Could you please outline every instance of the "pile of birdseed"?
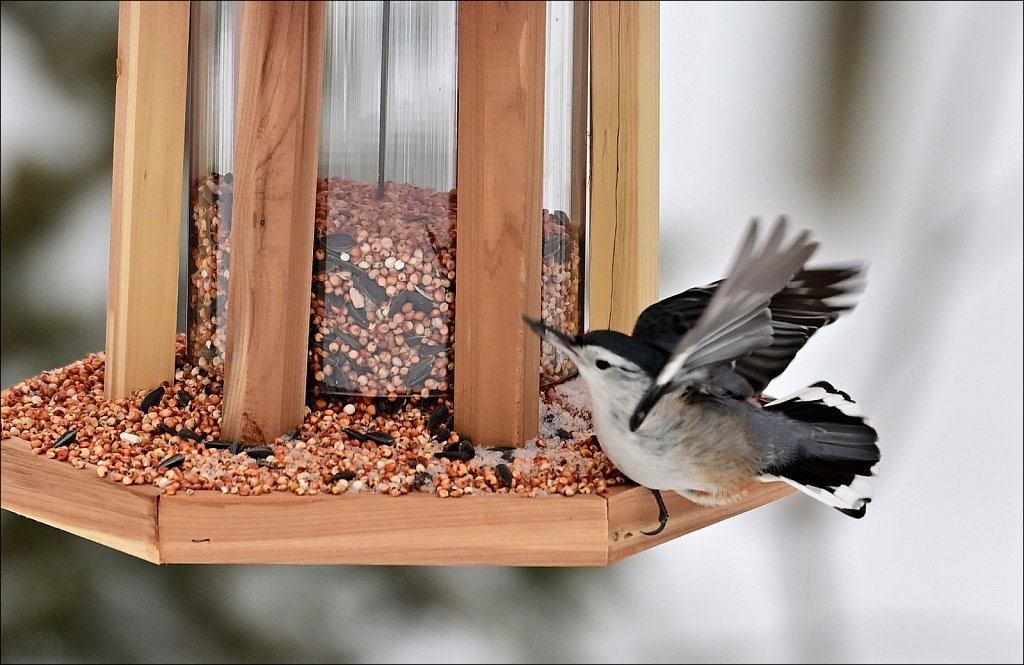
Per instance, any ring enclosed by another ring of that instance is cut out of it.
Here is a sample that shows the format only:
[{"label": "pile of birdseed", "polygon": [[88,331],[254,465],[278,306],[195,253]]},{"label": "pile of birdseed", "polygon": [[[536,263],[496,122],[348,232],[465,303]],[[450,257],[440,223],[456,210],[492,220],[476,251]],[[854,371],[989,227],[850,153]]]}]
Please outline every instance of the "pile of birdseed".
[{"label": "pile of birdseed", "polygon": [[325,408],[308,409],[301,427],[265,446],[223,440],[220,433],[222,378],[216,369],[190,364],[185,355],[185,338],[179,337],[174,382],[116,400],[106,400],[103,393],[104,357],[101,352],[62,368],[40,374],[1,392],[2,437],[17,437],[31,443],[33,453],[62,461],[122,485],[154,485],[169,494],[209,490],[245,496],[289,491],[299,495],[373,492],[397,496],[413,492],[431,492],[442,498],[478,493],[511,493],[523,496],[593,494],[626,482],[593,439],[587,391],[579,378],[546,388],[541,395],[541,435],[520,448],[483,448],[453,430],[452,403],[444,397],[328,398]]},{"label": "pile of birdseed", "polygon": [[[309,374],[316,394],[361,395],[426,395],[450,392],[454,364],[455,284],[457,236],[456,193],[389,181],[380,197],[377,183],[333,177],[318,179],[311,284]],[[204,368],[221,369],[226,345],[227,296],[232,248],[230,227],[233,192],[232,174],[209,173],[196,179],[190,191],[191,221],[189,240],[189,356]],[[582,332],[582,256],[580,223],[559,210],[542,210],[541,313],[543,322],[573,336]],[[573,363],[547,342],[541,342],[541,385],[552,385],[575,374]]]},{"label": "pile of birdseed", "polygon": [[388,183],[383,198],[377,198],[378,184],[340,178],[318,179],[315,227],[314,270],[311,309],[310,369],[319,393],[380,395],[448,392],[454,363],[452,350],[455,306],[455,232],[450,193],[401,183]]}]

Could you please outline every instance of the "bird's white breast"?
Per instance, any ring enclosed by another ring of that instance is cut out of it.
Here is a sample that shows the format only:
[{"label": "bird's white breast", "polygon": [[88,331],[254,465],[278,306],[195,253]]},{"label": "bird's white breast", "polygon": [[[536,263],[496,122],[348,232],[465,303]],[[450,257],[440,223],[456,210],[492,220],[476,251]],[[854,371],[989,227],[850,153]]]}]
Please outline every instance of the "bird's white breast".
[{"label": "bird's white breast", "polygon": [[693,418],[679,418],[681,401],[677,397],[667,396],[658,403],[636,432],[631,431],[628,424],[633,406],[601,394],[601,387],[591,385],[594,406],[593,419],[595,432],[603,450],[619,470],[631,480],[652,489],[682,491],[691,490],[712,491],[717,487],[701,454],[706,448],[701,439],[708,439],[707,424],[696,412]]}]

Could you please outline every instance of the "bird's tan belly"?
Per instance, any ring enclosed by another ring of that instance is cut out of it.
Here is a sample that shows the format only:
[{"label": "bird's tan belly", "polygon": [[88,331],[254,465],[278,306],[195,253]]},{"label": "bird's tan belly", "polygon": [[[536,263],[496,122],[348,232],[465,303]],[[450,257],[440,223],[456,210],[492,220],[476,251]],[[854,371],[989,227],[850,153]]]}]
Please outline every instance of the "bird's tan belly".
[{"label": "bird's tan belly", "polygon": [[758,481],[756,471],[757,456],[752,432],[745,420],[725,414],[713,405],[686,405],[683,417],[668,408],[677,406],[667,402],[666,409],[656,409],[637,432],[620,431],[609,438],[606,452],[619,469],[632,480],[652,489],[672,490],[701,503],[727,503],[743,495]]}]

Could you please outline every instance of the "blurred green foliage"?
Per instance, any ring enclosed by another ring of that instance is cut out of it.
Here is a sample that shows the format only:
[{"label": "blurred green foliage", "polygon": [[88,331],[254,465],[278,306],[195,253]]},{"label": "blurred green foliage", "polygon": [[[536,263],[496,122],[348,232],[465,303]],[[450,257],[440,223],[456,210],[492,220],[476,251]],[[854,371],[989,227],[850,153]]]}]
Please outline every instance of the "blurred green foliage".
[{"label": "blurred green foliage", "polygon": [[[106,312],[101,308],[86,319],[50,308],[34,283],[36,276],[48,266],[34,264],[32,249],[44,243],[59,242],[61,218],[70,204],[100,181],[109,180],[111,170],[116,50],[117,6],[114,2],[76,3],[2,2],[2,20],[18,26],[31,39],[51,85],[57,86],[81,108],[83,115],[98,114],[107,133],[98,144],[111,146],[111,150],[96,152],[82,162],[70,164],[58,154],[46,161],[25,160],[12,165],[6,176],[0,212],[0,275],[3,285],[3,296],[0,300],[0,332],[2,336],[3,386],[7,386],[26,377],[9,375],[12,359],[18,359],[17,367],[33,367],[39,371],[66,364],[102,348]],[[5,103],[18,104],[18,99],[4,99]]]}]

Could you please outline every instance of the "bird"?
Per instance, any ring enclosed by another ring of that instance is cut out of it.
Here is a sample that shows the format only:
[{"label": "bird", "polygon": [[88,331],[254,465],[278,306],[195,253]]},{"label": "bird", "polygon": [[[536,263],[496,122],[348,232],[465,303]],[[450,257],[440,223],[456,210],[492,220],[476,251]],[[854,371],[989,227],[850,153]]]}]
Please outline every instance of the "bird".
[{"label": "bird", "polygon": [[764,393],[769,383],[783,372],[813,335],[855,307],[866,269],[863,262],[817,267],[805,265],[820,245],[805,228],[791,237],[788,218],[780,215],[762,240],[758,217],[751,220],[726,277],[706,285],[692,288],[649,305],[638,317],[630,334],[604,328],[573,336],[524,315],[525,324],[573,361],[591,396],[594,435],[605,454],[624,476],[652,491],[658,507],[658,526],[644,535],[658,535],[670,519],[661,491],[673,491],[700,505],[726,505],[738,501],[760,483],[782,481],[852,518],[862,518],[872,497],[870,480],[880,459],[878,435],[849,394],[822,380],[778,399]]}]

